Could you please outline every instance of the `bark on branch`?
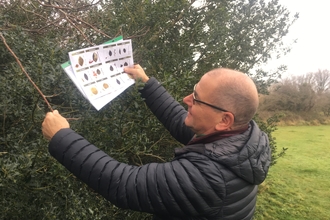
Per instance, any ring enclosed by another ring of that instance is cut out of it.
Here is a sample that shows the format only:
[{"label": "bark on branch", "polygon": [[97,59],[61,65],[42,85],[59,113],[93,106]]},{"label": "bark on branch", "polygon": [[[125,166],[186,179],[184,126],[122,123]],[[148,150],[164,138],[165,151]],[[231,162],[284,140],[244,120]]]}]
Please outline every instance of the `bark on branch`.
[{"label": "bark on branch", "polygon": [[46,98],[46,97],[39,88],[34,82],[24,68],[19,59],[13,51],[9,46],[7,43],[5,38],[1,32],[0,34],[0,38],[1,38],[3,42],[6,47],[16,60],[21,69],[28,79],[32,84],[41,96],[47,105],[49,109],[49,110],[53,112],[53,110],[51,106]]}]

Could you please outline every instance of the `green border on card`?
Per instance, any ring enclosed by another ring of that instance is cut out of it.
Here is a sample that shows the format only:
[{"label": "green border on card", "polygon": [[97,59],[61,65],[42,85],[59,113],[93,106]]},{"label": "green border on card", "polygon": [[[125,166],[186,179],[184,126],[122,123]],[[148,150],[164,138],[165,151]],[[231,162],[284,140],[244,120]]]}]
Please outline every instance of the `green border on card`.
[{"label": "green border on card", "polygon": [[64,69],[69,66],[71,65],[70,61],[68,61],[62,64],[61,65],[62,68]]},{"label": "green border on card", "polygon": [[123,40],[123,36],[119,36],[115,38],[108,41],[102,44],[108,44],[119,41],[119,40]]},{"label": "green border on card", "polygon": [[[108,44],[122,40],[123,40],[123,36],[119,36],[115,38],[114,38],[103,43],[104,44]],[[70,61],[68,61],[62,64],[61,65],[62,68],[64,69],[69,66],[71,65]]]}]

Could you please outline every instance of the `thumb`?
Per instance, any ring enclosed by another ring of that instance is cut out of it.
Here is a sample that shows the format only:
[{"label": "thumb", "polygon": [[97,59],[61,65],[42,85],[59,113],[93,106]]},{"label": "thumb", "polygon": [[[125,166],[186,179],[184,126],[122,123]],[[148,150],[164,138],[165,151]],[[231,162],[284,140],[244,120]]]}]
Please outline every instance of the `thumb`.
[{"label": "thumb", "polygon": [[54,110],[53,113],[54,114],[59,114],[58,110]]}]

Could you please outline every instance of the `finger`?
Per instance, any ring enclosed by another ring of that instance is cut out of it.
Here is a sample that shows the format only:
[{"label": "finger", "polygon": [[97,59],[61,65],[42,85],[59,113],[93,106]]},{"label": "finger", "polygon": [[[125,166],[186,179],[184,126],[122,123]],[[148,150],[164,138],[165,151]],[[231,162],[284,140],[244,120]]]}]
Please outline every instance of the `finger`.
[{"label": "finger", "polygon": [[139,64],[135,64],[137,65],[134,65],[134,69],[142,69],[143,71],[143,69]]},{"label": "finger", "polygon": [[125,72],[129,74],[134,74],[138,73],[136,68],[134,67],[135,68],[125,67],[124,69],[124,73]]},{"label": "finger", "polygon": [[53,113],[55,114],[59,114],[58,110],[54,110]]},{"label": "finger", "polygon": [[46,118],[53,114],[53,112],[47,112],[45,118]]}]

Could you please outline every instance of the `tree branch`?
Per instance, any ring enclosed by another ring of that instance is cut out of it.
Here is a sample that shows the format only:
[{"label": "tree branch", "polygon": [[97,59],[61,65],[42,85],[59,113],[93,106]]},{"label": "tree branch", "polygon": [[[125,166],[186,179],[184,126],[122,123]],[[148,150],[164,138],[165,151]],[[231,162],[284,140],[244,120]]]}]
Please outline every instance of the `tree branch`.
[{"label": "tree branch", "polygon": [[6,47],[10,52],[16,60],[21,69],[35,88],[44,100],[47,105],[49,109],[49,110],[53,112],[53,110],[51,106],[45,96],[39,88],[34,82],[24,68],[19,59],[13,51],[8,45],[6,42],[6,40],[2,34],[1,32],[0,34],[0,38],[1,38],[3,42]]},{"label": "tree branch", "polygon": [[80,33],[89,44],[94,45],[95,45],[95,44],[91,42],[81,29],[76,25],[74,23],[69,17],[69,15],[67,13],[60,9],[59,11],[63,13],[69,23],[75,28],[76,28],[77,31],[80,32]]},{"label": "tree branch", "polygon": [[93,29],[95,31],[99,33],[104,35],[105,36],[109,38],[111,38],[111,37],[100,30],[94,26],[87,22],[77,17],[72,15],[67,15],[70,17],[76,19],[81,22]]}]

